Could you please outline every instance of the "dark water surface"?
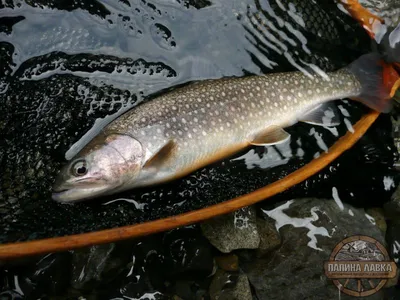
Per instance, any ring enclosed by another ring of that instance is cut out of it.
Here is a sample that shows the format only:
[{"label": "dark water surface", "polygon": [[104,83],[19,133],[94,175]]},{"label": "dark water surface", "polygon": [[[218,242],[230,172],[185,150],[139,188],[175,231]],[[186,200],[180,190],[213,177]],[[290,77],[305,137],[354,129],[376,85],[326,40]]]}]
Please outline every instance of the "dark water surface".
[{"label": "dark water surface", "polygon": [[[72,205],[60,204],[51,200],[51,185],[62,164],[105,124],[128,109],[143,101],[151,101],[152,95],[195,80],[286,71],[321,72],[335,70],[346,65],[361,55],[370,51],[370,40],[362,28],[334,5],[322,0],[316,2],[297,0],[288,2],[247,0],[195,1],[172,0],[168,1],[25,1],[7,1],[0,4],[0,208],[0,242],[4,243],[93,231],[151,220],[208,206],[252,191],[287,175],[325,151],[367,111],[364,107],[347,102],[339,102],[343,122],[338,128],[330,129],[299,124],[289,129],[292,136],[290,143],[274,147],[253,148],[170,184]],[[383,116],[357,145],[321,173],[278,197],[331,196],[334,185],[342,191],[342,200],[361,205],[379,205],[388,199],[398,181],[398,176],[392,167],[397,158],[391,135],[391,124],[388,116]],[[386,189],[383,178],[390,178],[395,184]]]}]

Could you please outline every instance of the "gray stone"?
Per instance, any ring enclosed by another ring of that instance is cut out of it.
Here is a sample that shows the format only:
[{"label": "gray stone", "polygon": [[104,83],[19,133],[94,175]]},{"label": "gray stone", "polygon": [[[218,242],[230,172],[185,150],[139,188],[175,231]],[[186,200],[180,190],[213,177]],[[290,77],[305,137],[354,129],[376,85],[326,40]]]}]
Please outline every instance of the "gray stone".
[{"label": "gray stone", "polygon": [[238,256],[237,256],[234,254],[228,254],[230,255],[225,255],[216,257],[215,260],[219,268],[220,268],[226,271],[238,271],[239,265],[239,261]]},{"label": "gray stone", "polygon": [[260,238],[260,242],[259,246],[257,250],[257,256],[260,257],[269,253],[273,250],[279,247],[281,243],[281,238],[279,233],[276,228],[273,220],[269,219],[265,219],[257,218],[257,226]]},{"label": "gray stone", "polygon": [[247,207],[230,214],[215,218],[201,224],[201,228],[204,235],[210,242],[215,247],[220,251],[224,253],[228,253],[237,249],[254,249],[258,247],[260,243],[260,238],[256,224],[256,212],[254,207]]},{"label": "gray stone", "polygon": [[381,208],[370,208],[365,210],[367,214],[371,216],[375,221],[376,222],[376,226],[382,231],[383,235],[385,235],[387,230],[387,225],[384,214],[384,210]]},{"label": "gray stone", "polygon": [[395,220],[400,218],[400,186],[398,186],[396,190],[393,194],[390,201],[384,204],[384,211],[385,215],[387,218]]},{"label": "gray stone", "polygon": [[91,290],[96,288],[100,285],[112,280],[121,272],[130,259],[129,248],[123,247],[121,242],[119,247],[113,243],[110,244],[98,245],[74,251],[72,261],[71,286],[78,290]]},{"label": "gray stone", "polygon": [[[340,241],[349,236],[359,234],[363,234],[373,237],[385,245],[383,233],[375,224],[374,220],[367,216],[364,210],[352,207],[346,204],[338,205],[333,200],[311,199],[299,199],[281,203],[273,210],[264,210],[266,217],[273,219],[282,239],[281,246],[269,255],[259,258],[255,257],[250,260],[241,261],[240,266],[248,277],[250,284],[254,287],[257,297],[263,299],[335,299],[339,297],[338,290],[331,280],[326,279],[323,268],[324,262],[328,260],[333,249]],[[383,291],[376,294],[364,299],[382,299]],[[342,294],[340,299],[353,299],[355,298]]]},{"label": "gray stone", "polygon": [[236,272],[227,272],[223,270],[218,270],[214,276],[209,288],[210,298],[213,300],[247,300],[252,299],[251,291],[247,276],[245,274]]},{"label": "gray stone", "polygon": [[389,254],[393,260],[397,263],[398,267],[400,267],[400,220],[395,221],[389,222],[388,227],[386,238],[386,239],[388,243],[388,250]]},{"label": "gray stone", "polygon": [[397,286],[399,281],[400,275],[400,270],[398,267],[397,271],[396,276],[393,278],[388,279],[388,280],[384,287],[387,288],[389,288]]}]

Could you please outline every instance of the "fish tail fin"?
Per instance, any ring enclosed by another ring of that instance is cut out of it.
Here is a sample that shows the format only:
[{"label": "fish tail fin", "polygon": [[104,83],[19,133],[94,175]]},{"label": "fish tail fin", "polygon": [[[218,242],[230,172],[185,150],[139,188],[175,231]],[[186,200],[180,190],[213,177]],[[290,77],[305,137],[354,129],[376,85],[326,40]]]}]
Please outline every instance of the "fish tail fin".
[{"label": "fish tail fin", "polygon": [[361,84],[361,90],[360,94],[354,97],[349,97],[352,99],[358,101],[379,112],[389,112],[392,106],[392,101],[389,100],[394,96],[397,89],[400,85],[400,76],[391,64],[386,63],[379,54],[371,53],[362,56],[347,67],[356,77]]}]

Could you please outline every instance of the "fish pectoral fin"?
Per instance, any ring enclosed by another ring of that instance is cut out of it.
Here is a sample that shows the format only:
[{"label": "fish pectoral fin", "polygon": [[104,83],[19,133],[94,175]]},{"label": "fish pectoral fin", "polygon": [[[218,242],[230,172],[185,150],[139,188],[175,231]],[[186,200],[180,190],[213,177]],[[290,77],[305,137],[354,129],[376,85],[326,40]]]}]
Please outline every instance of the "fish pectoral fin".
[{"label": "fish pectoral fin", "polygon": [[335,104],[331,102],[319,105],[305,115],[298,119],[301,122],[319,126],[336,126],[340,125],[340,121],[339,114],[338,110]]},{"label": "fish pectoral fin", "polygon": [[279,144],[284,142],[290,139],[290,134],[285,131],[285,130],[278,126],[270,126],[265,130],[256,135],[252,141],[250,143],[251,145],[264,146]]},{"label": "fish pectoral fin", "polygon": [[167,163],[174,155],[175,151],[177,145],[176,145],[175,141],[171,140],[167,143],[157,152],[144,164],[143,168],[158,168],[163,165]]}]

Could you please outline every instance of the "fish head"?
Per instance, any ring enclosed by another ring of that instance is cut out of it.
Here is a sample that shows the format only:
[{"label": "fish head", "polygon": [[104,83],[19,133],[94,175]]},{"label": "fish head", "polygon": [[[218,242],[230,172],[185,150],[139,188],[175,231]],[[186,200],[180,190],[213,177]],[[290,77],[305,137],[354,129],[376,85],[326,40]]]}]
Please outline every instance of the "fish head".
[{"label": "fish head", "polygon": [[56,179],[53,189],[52,198],[59,202],[72,202],[113,193],[117,190],[121,189],[126,183],[131,182],[139,175],[144,158],[143,148],[140,142],[136,139],[128,135],[118,134],[111,134],[109,135],[101,134],[96,137],[77,154],[68,164],[64,166]]}]

